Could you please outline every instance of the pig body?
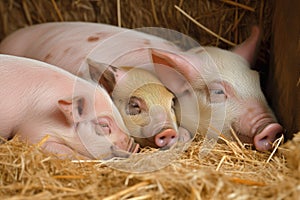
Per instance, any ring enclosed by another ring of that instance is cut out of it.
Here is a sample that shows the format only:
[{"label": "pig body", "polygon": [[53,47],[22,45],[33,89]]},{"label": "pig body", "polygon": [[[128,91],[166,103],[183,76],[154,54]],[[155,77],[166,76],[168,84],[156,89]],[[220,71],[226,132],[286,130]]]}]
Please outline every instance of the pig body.
[{"label": "pig body", "polygon": [[[183,51],[168,41],[154,36],[138,32],[106,25],[87,23],[51,23],[49,24],[39,25],[19,30],[4,40],[0,47],[0,52],[5,53],[30,57],[51,63],[60,66],[64,65],[66,70],[83,77],[89,77],[88,66],[81,63],[88,57],[100,63],[110,64],[117,67],[126,66],[141,66],[152,63],[157,77],[177,96],[178,102],[181,102],[180,114],[183,121],[180,125],[194,133],[193,128],[200,118],[199,131],[204,133],[213,127],[231,138],[230,127],[234,129],[242,142],[253,143],[258,150],[268,150],[278,134],[282,132],[282,128],[277,122],[266,102],[259,85],[258,74],[249,68],[254,59],[254,53],[259,40],[258,31],[254,31],[250,38],[231,52],[212,47],[199,47],[187,51]],[[186,105],[193,101],[191,93],[196,95],[198,108],[194,108],[200,116],[189,115],[189,111],[184,114],[185,109],[192,112],[193,108]],[[172,70],[176,70],[175,74]]]},{"label": "pig body", "polygon": [[13,33],[1,42],[0,49],[1,53],[23,56],[43,61],[60,67],[74,74],[82,76],[86,69],[80,68],[84,63],[87,56],[100,63],[110,64],[116,67],[129,66],[140,66],[146,63],[151,63],[152,59],[147,48],[155,46],[161,48],[178,50],[178,47],[163,39],[139,32],[132,32],[131,30],[103,24],[80,22],[64,22],[60,23],[48,23],[27,27],[19,30]]},{"label": "pig body", "polygon": [[0,55],[0,82],[4,87],[0,91],[1,98],[0,107],[0,119],[1,123],[0,130],[1,137],[9,139],[18,134],[22,140],[32,143],[38,143],[47,135],[51,136],[41,146],[47,151],[58,153],[65,156],[72,156],[76,153],[85,158],[97,158],[106,159],[115,156],[121,156],[128,155],[128,151],[132,152],[137,151],[138,146],[134,144],[128,135],[128,132],[118,112],[106,91],[90,83],[54,66],[34,60],[14,56]]}]

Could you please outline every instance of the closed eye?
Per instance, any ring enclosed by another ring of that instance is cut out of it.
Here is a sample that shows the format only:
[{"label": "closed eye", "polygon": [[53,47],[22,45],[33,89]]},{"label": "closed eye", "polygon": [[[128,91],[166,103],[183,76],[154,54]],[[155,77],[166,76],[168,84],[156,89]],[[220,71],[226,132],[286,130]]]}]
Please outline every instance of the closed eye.
[{"label": "closed eye", "polygon": [[232,85],[229,83],[225,81],[216,80],[209,83],[208,82],[207,89],[208,87],[207,93],[208,91],[207,98],[209,102],[210,100],[210,103],[224,103],[228,100],[227,99],[229,100],[236,96],[235,91]]},{"label": "closed eye", "polygon": [[100,118],[95,122],[96,128],[96,133],[99,135],[110,135],[111,133],[111,129],[109,124],[109,120],[105,118]]},{"label": "closed eye", "polygon": [[211,89],[210,91],[209,89],[210,101],[212,103],[221,103],[226,101],[227,97],[224,91],[225,90],[219,89]]},{"label": "closed eye", "polygon": [[225,94],[223,90],[219,89],[215,89],[217,90],[211,90],[211,93],[218,94],[218,95],[223,94]]}]

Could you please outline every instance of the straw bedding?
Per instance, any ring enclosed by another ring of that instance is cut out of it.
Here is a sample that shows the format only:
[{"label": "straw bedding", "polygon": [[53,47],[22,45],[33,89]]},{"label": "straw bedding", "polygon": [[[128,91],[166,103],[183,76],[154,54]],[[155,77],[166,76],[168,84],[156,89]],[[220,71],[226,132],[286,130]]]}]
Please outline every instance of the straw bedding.
[{"label": "straw bedding", "polygon": [[[78,199],[168,199],[298,199],[300,191],[300,132],[294,139],[281,147],[275,155],[268,153],[263,153],[240,147],[237,143],[223,139],[223,143],[217,144],[213,150],[205,157],[199,157],[199,148],[202,144],[201,139],[196,138],[186,151],[182,153],[167,166],[159,170],[143,173],[134,173],[117,170],[110,167],[111,163],[119,161],[102,162],[98,161],[81,163],[77,163],[70,160],[60,160],[55,155],[43,154],[37,145],[31,146],[14,139],[0,146],[0,168],[1,172],[0,187],[0,194],[3,199]],[[135,165],[141,157],[137,159],[134,156],[125,161],[131,165]],[[159,156],[150,162],[160,162],[165,156]],[[142,153],[147,155],[153,153],[151,151]]]},{"label": "straw bedding", "polygon": [[[300,132],[292,140],[275,148],[275,152],[258,152],[248,147],[239,146],[239,143],[220,138],[222,142],[218,144],[205,156],[199,156],[199,150],[204,139],[198,135],[184,152],[179,154],[175,150],[159,151],[152,149],[144,149],[140,155],[135,155],[126,160],[115,160],[107,162],[72,162],[72,160],[62,160],[53,155],[43,153],[40,149],[39,144],[31,145],[21,142],[17,138],[0,145],[0,193],[1,199],[152,199],[297,199],[300,195]],[[259,64],[268,65],[269,55],[269,45],[273,5],[271,1],[257,1],[241,0],[238,5],[235,1],[220,0],[222,1],[206,0],[197,1],[171,0],[165,1],[151,0],[147,1],[129,0],[112,1],[108,0],[95,1],[79,0],[10,0],[0,2],[0,40],[13,31],[27,25],[51,21],[90,21],[114,24],[132,28],[147,26],[158,26],[174,29],[193,37],[203,45],[212,45],[224,48],[230,48],[244,40],[249,34],[250,25],[258,23],[264,28],[261,51],[259,55]],[[161,169],[142,173],[144,167],[159,165],[166,162]],[[113,169],[121,166],[125,166],[123,170]],[[214,33],[204,30],[203,25]],[[184,12],[193,18],[189,20]],[[137,172],[125,172],[130,169]],[[194,24],[193,19],[201,24]]]}]

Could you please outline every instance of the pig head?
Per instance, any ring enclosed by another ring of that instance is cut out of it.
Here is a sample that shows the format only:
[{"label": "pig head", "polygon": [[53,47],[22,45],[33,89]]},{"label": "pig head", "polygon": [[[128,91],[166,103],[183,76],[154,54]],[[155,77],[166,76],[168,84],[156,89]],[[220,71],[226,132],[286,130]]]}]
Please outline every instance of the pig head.
[{"label": "pig head", "polygon": [[[253,27],[251,36],[243,43],[230,51],[223,50],[215,47],[195,48],[183,53],[179,53],[163,51],[157,49],[152,51],[153,62],[169,67],[176,70],[182,74],[191,85],[198,98],[200,118],[200,124],[199,131],[205,133],[210,126],[212,126],[212,122],[223,123],[224,125],[222,133],[227,137],[232,138],[230,128],[231,126],[242,142],[247,143],[254,144],[255,148],[262,151],[271,149],[273,141],[283,132],[283,128],[277,123],[274,115],[268,105],[260,88],[259,74],[250,68],[250,64],[253,64],[255,60],[255,54],[258,44],[260,35],[258,27]],[[167,85],[173,92],[179,94],[191,92],[185,88],[185,83],[174,75],[173,80],[163,81],[167,72],[157,68],[159,72],[158,75],[165,85]],[[188,123],[183,125],[187,127],[192,125]],[[180,87],[178,81],[182,83]],[[213,111],[216,113],[212,116]]]},{"label": "pig head", "polygon": [[174,95],[150,72],[144,69],[129,67],[118,68],[108,65],[96,62],[90,59],[88,59],[90,77],[101,85],[106,88],[123,118],[124,122],[130,133],[142,147],[148,146],[156,148],[160,148],[164,149],[169,148],[178,141],[179,138],[185,141],[191,139],[191,137],[185,128],[181,128],[179,133],[174,110]]},{"label": "pig head", "polygon": [[[60,123],[66,123],[70,130],[61,128],[60,124],[51,123],[52,127],[51,128],[47,127],[50,138],[43,146],[43,149],[50,152],[58,153],[59,155],[70,156],[76,152],[84,158],[95,159],[109,159],[115,157],[128,157],[133,152],[137,152],[139,146],[134,143],[133,139],[129,137],[128,132],[124,125],[120,115],[116,109],[103,99],[102,94],[101,96],[95,92],[95,105],[93,98],[88,94],[81,96],[77,96],[69,98],[59,99],[57,102],[57,109],[63,114],[64,118],[61,119]],[[33,131],[26,135],[27,128],[18,130],[19,134],[22,139],[32,142],[45,133],[45,130],[41,130],[39,134],[33,130],[37,129],[41,129],[43,122],[42,118],[39,124],[33,124],[33,122],[28,122],[33,126],[38,126],[30,129]]]}]

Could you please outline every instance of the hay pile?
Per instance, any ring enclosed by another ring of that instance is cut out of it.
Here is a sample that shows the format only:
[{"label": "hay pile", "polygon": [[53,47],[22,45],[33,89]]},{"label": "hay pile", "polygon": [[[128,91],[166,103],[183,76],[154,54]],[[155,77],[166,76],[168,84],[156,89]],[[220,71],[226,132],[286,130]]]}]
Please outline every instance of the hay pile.
[{"label": "hay pile", "polygon": [[[106,162],[82,163],[75,163],[69,160],[60,160],[52,155],[43,154],[37,146],[30,146],[15,139],[0,146],[0,168],[1,172],[0,185],[0,193],[1,199],[108,199],[232,199],[298,199],[300,192],[300,132],[290,144],[279,148],[285,154],[277,153],[273,156],[268,153],[262,153],[240,147],[237,143],[226,141],[221,144],[217,144],[208,156],[199,158],[199,149],[202,140],[195,140],[187,150],[177,159],[164,168],[153,172],[143,173],[136,173],[124,172],[110,168]],[[128,162],[134,164],[129,157]],[[158,159],[152,162],[160,162]]]},{"label": "hay pile", "polygon": [[[30,146],[15,139],[0,146],[0,193],[1,199],[119,199],[264,199],[297,199],[300,194],[300,144],[300,132],[293,142],[287,143],[285,147],[278,148],[284,153],[262,153],[244,148],[235,143],[224,140],[223,144],[217,144],[207,157],[199,157],[199,148],[202,144],[201,138],[196,138],[188,149],[164,168],[157,171],[145,173],[136,173],[124,172],[108,167],[112,163],[75,163],[69,160],[60,160],[54,156],[42,153],[38,146]],[[107,23],[131,28],[151,26],[158,26],[177,30],[194,38],[203,45],[219,46],[223,48],[230,48],[244,40],[249,34],[251,24],[260,24],[264,30],[261,51],[259,55],[259,63],[267,66],[269,59],[269,43],[271,35],[271,26],[273,7],[273,1],[259,1],[241,0],[238,5],[235,1],[221,0],[203,0],[199,1],[169,0],[165,1],[155,0],[144,1],[138,0],[97,0],[93,1],[83,0],[7,0],[0,3],[0,40],[13,31],[17,29],[28,25],[53,21],[89,21]],[[126,163],[137,163],[137,157],[132,157]],[[151,162],[161,162],[158,158]],[[190,15],[194,19],[189,19],[186,14]],[[207,27],[210,31],[204,30],[203,26]],[[200,23],[195,25],[194,20]],[[263,68],[259,70],[264,72]]]}]

